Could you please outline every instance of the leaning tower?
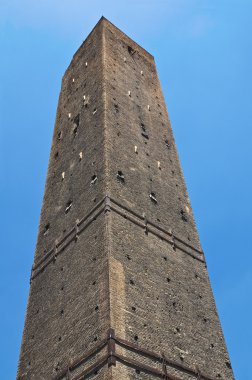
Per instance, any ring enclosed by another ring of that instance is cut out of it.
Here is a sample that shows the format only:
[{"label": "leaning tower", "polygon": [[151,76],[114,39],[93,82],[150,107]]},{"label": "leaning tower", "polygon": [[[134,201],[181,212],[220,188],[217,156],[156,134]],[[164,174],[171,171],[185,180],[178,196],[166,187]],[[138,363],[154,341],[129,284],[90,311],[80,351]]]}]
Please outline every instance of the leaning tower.
[{"label": "leaning tower", "polygon": [[148,379],[193,380],[234,379],[207,272],[206,263],[197,232],[170,124],[153,57],[107,20],[103,16],[75,54],[63,78],[56,119],[31,280],[31,284],[17,377],[18,380],[71,380],[94,379],[115,380]]}]

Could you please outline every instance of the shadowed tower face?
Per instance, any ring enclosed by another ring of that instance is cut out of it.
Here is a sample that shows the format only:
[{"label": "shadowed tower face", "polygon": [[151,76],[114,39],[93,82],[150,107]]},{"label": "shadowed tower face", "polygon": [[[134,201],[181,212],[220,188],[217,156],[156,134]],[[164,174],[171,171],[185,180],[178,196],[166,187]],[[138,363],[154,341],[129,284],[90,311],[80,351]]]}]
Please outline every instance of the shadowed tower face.
[{"label": "shadowed tower face", "polygon": [[207,271],[174,141],[170,124],[153,57],[103,17],[76,53],[63,78],[57,113],[34,262],[32,271],[30,292],[17,377],[18,380],[45,380],[118,379],[122,380],[163,378],[177,380],[210,379],[234,379],[208,277]]}]

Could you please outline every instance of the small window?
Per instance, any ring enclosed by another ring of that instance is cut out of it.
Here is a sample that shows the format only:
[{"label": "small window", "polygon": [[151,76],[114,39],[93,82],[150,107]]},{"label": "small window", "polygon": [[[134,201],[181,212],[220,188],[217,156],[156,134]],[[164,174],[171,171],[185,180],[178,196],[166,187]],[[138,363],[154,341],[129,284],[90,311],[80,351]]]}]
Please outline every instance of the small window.
[{"label": "small window", "polygon": [[171,148],[170,142],[166,139],[165,142],[166,147],[169,149]]},{"label": "small window", "polygon": [[136,53],[136,49],[135,51],[131,46],[128,46],[128,53],[132,56]]},{"label": "small window", "polygon": [[80,115],[78,114],[74,119],[74,124],[78,126],[79,126],[80,122]]},{"label": "small window", "polygon": [[96,175],[93,175],[91,178],[91,183],[89,184],[94,185],[98,179]]},{"label": "small window", "polygon": [[47,223],[44,229],[43,235],[46,236],[49,232],[50,227],[50,223]]},{"label": "small window", "polygon": [[184,210],[182,210],[180,211],[181,217],[181,219],[185,222],[189,221],[188,220],[188,219]]},{"label": "small window", "polygon": [[124,176],[122,172],[123,171],[118,171],[116,176],[119,181],[124,182],[125,180]]},{"label": "small window", "polygon": [[78,114],[74,119],[74,126],[73,131],[74,137],[77,135],[80,122],[80,115]]}]

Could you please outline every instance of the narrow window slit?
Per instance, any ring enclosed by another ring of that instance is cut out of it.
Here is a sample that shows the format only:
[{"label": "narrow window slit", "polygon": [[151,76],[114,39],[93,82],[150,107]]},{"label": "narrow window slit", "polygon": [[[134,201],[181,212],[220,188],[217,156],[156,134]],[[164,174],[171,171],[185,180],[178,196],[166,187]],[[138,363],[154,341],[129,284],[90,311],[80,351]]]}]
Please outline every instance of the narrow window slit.
[{"label": "narrow window slit", "polygon": [[132,56],[136,53],[136,49],[135,51],[131,46],[128,46],[128,53]]},{"label": "narrow window slit", "polygon": [[74,127],[73,131],[74,137],[77,135],[80,121],[80,115],[78,114],[74,119]]},{"label": "narrow window slit", "polygon": [[169,150],[171,147],[171,146],[168,140],[166,138],[165,143],[166,146]]},{"label": "narrow window slit", "polygon": [[188,220],[187,218],[184,210],[182,210],[180,211],[181,217],[181,219],[185,222],[189,221]]},{"label": "narrow window slit", "polygon": [[119,181],[121,182],[125,182],[125,179],[122,171],[118,171],[116,176]]},{"label": "narrow window slit", "polygon": [[43,235],[46,236],[49,232],[50,227],[50,223],[47,223],[44,229],[44,231]]},{"label": "narrow window slit", "polygon": [[96,175],[94,174],[91,178],[91,180],[90,184],[93,185],[95,184],[98,179]]}]

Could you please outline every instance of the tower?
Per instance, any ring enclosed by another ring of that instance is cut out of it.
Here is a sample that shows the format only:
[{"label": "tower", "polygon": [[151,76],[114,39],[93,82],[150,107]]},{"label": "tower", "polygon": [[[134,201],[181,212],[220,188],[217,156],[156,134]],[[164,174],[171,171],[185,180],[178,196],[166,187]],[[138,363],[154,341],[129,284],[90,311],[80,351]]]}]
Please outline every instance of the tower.
[{"label": "tower", "polygon": [[34,262],[31,275],[31,284],[17,377],[17,380],[80,380],[88,378],[109,380],[154,379],[188,380],[197,379],[208,380],[219,379],[232,380],[233,376],[207,273],[205,258],[200,244],[177,153],[153,57],[103,17],[76,53],[63,78],[56,119]]}]

